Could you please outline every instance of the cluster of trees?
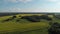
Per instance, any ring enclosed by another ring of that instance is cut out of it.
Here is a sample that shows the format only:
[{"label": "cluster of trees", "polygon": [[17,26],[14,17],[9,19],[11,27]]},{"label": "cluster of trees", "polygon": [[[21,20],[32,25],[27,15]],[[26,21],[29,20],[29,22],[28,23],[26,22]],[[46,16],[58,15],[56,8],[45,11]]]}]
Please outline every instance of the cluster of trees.
[{"label": "cluster of trees", "polygon": [[10,18],[3,21],[3,22],[12,20],[16,18],[16,16],[14,16],[10,17]]},{"label": "cluster of trees", "polygon": [[28,21],[35,22],[40,22],[41,19],[44,19],[50,21],[53,19],[47,16],[49,15],[43,15],[41,16],[35,15],[31,16],[24,16],[20,18],[23,19],[27,19]]},{"label": "cluster of trees", "polygon": [[49,34],[60,34],[60,24],[58,22],[54,22],[48,30]]}]

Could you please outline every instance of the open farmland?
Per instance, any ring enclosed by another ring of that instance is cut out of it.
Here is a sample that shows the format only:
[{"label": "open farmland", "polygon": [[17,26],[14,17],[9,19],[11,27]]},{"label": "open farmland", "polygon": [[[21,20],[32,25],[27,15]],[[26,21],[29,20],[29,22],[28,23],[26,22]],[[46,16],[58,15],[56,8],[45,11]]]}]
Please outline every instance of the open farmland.
[{"label": "open farmland", "polygon": [[[45,20],[41,20],[40,22],[31,22],[25,19],[21,19],[22,16],[26,16],[39,15],[37,16],[46,15],[44,14],[19,14],[15,16],[17,17],[13,19],[8,21],[3,21],[10,18],[13,16],[4,16],[0,17],[0,34],[48,34],[48,30],[51,25],[49,25],[49,21]],[[53,19],[53,23],[55,20],[55,22],[59,22],[60,20],[53,18],[53,15],[47,15]],[[20,21],[17,21],[18,20]]]}]

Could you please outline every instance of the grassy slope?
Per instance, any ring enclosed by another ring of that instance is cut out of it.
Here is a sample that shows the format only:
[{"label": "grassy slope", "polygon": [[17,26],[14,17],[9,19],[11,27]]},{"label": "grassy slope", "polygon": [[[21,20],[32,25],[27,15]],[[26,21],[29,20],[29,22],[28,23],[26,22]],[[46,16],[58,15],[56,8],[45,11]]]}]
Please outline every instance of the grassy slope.
[{"label": "grassy slope", "polygon": [[[26,21],[28,20],[20,19],[20,21],[18,22],[15,21],[19,18],[16,18],[16,19],[6,22],[1,22],[4,20],[12,16],[3,16],[5,17],[0,17],[0,33],[5,33],[3,34],[8,33],[15,34],[19,33],[17,34],[48,34],[47,30],[49,26],[48,21],[35,22],[34,23],[32,22]],[[25,16],[26,15],[27,15],[26,13],[25,15],[23,13],[22,16],[23,14]],[[27,14],[29,15],[31,15],[31,14]],[[19,16],[18,14],[17,16]]]}]

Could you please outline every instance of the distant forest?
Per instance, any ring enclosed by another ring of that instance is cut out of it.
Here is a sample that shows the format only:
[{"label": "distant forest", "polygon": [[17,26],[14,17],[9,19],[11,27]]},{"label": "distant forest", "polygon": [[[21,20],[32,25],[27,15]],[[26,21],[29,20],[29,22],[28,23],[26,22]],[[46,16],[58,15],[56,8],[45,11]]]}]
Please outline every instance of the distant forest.
[{"label": "distant forest", "polygon": [[0,16],[8,16],[12,15],[23,14],[42,14],[53,15],[53,14],[56,15],[60,15],[60,13],[0,13]]}]

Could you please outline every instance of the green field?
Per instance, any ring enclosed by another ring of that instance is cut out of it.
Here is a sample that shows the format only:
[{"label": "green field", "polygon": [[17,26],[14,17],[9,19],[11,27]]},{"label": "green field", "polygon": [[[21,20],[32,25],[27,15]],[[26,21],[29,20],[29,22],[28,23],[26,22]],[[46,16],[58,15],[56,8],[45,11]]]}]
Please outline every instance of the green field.
[{"label": "green field", "polygon": [[[4,22],[2,21],[9,18],[9,17],[13,17],[11,16],[6,16],[0,17],[0,34],[48,34],[48,28],[50,27],[49,22],[45,20],[41,20],[41,22],[30,22],[25,19],[20,19],[18,18],[21,18],[17,16],[30,16],[34,14],[21,14],[17,15],[16,16],[18,17],[10,21]],[[51,15],[49,16],[53,18],[53,22],[54,21],[57,22],[59,22],[60,20],[56,19]],[[18,20],[19,19],[21,21],[17,22],[15,21]],[[43,15],[41,14],[35,14],[36,15]]]}]

